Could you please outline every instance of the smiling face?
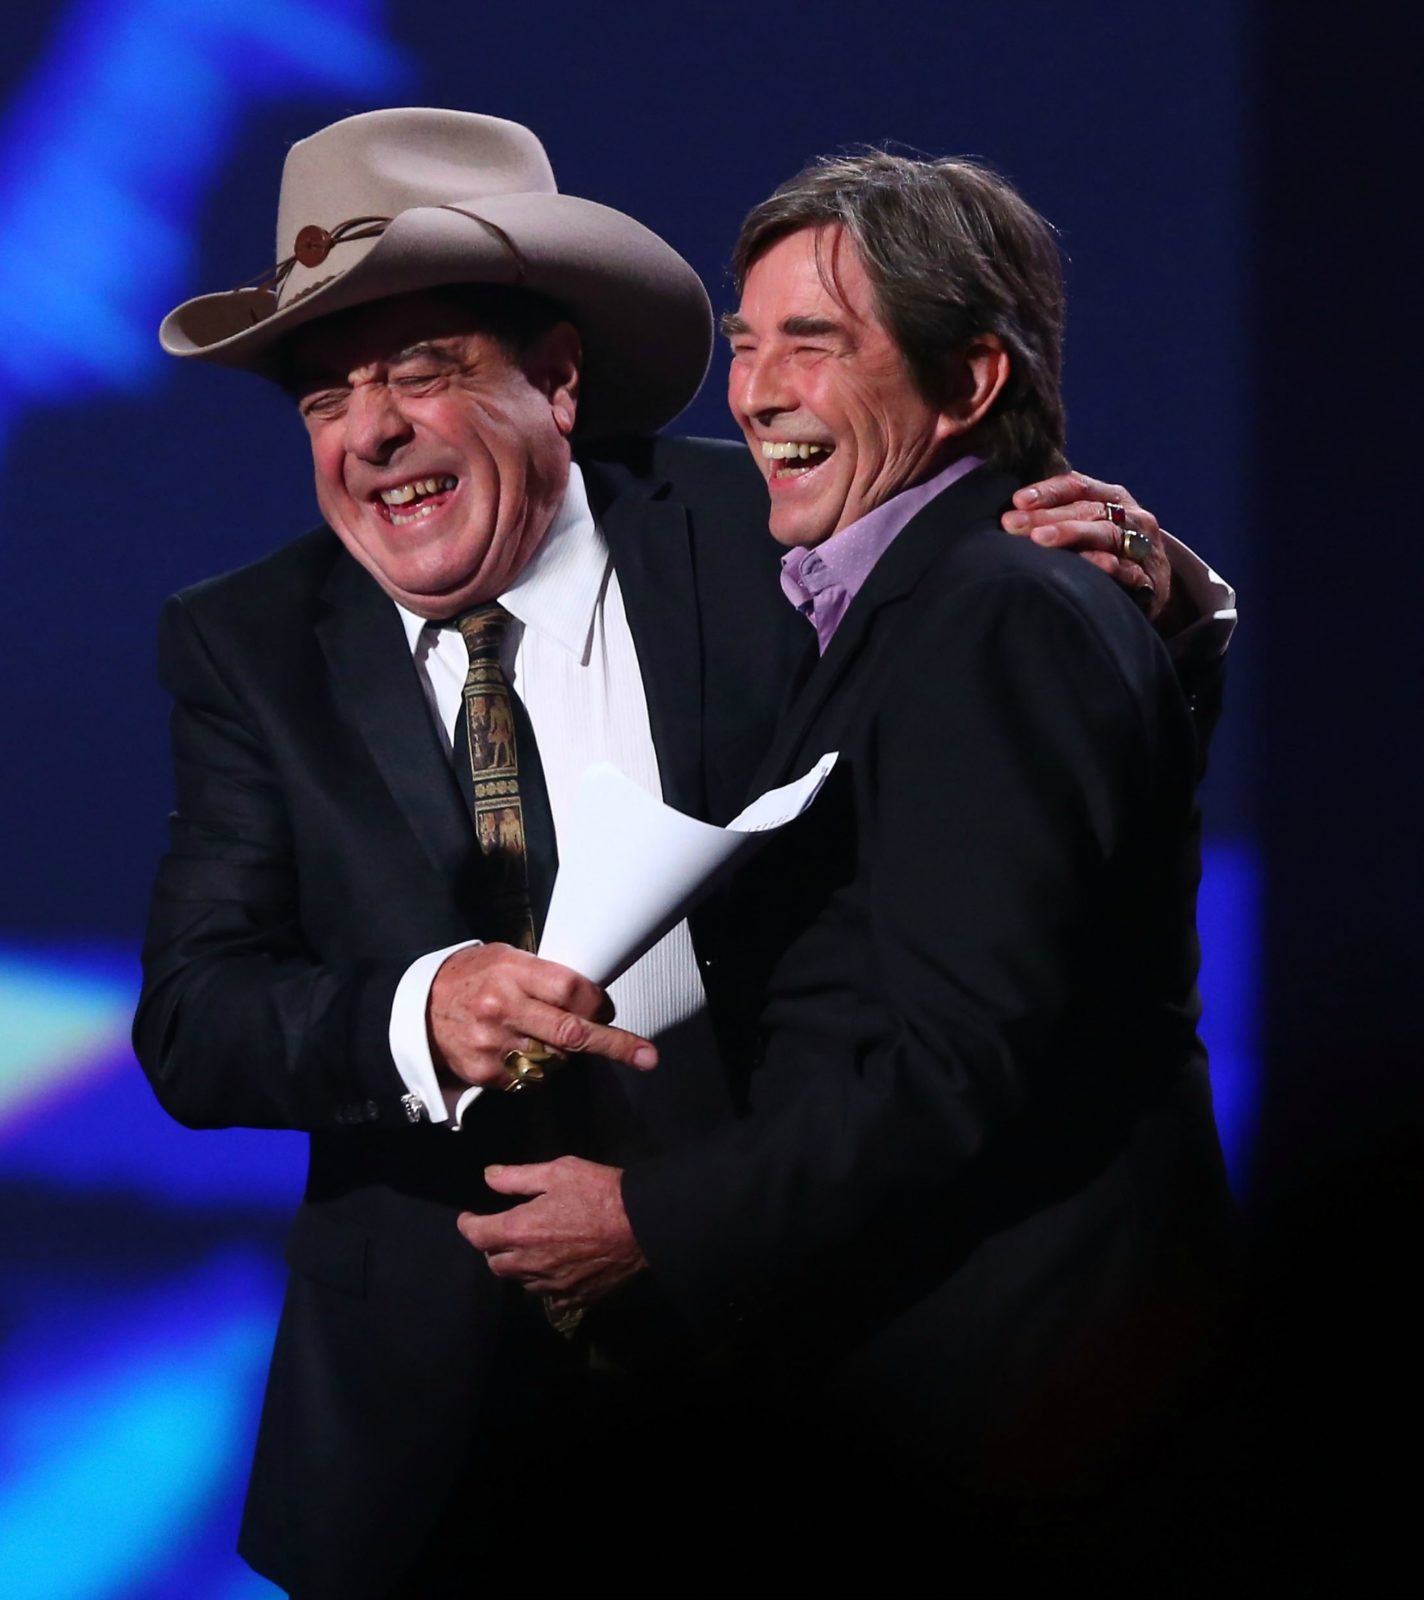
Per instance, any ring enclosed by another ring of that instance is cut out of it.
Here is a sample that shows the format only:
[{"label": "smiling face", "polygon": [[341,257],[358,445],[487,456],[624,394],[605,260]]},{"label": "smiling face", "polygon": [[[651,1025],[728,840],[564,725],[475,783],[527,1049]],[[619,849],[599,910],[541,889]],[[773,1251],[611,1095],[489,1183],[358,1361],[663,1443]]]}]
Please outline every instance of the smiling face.
[{"label": "smiling face", "polygon": [[874,314],[871,286],[858,253],[840,227],[797,230],[771,245],[747,272],[739,312],[724,323],[733,350],[728,403],[766,477],[771,498],[770,530],[785,545],[815,545],[947,462],[953,433],[942,416],[920,395],[897,346]]},{"label": "smiling face", "polygon": [[[990,335],[959,357],[966,381],[942,409],[922,396],[898,347],[875,313],[872,286],[856,248],[839,224],[793,232],[771,244],[747,271],[739,311],[723,320],[732,350],[728,395],[730,408],[762,470],[770,492],[770,531],[785,546],[816,545],[963,453],[966,432],[987,412],[1004,380],[996,368],[1003,349]],[[979,371],[980,357],[988,354],[994,371]]]},{"label": "smiling face", "polygon": [[503,592],[522,571],[549,526],[567,485],[580,353],[577,333],[568,322],[555,325],[518,354],[480,325],[477,312],[449,293],[428,292],[387,299],[314,323],[294,338],[288,373],[312,447],[318,504],[330,528],[392,598],[423,617],[443,619]]}]

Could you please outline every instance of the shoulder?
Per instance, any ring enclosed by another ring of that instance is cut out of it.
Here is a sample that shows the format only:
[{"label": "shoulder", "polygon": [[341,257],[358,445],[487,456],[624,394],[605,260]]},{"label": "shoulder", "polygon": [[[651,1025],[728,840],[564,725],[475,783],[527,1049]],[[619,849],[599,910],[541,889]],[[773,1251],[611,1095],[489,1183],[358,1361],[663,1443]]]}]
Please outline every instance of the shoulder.
[{"label": "shoulder", "polygon": [[765,491],[761,475],[742,442],[657,435],[603,441],[579,452],[579,459],[584,468],[611,478],[637,481],[651,489],[685,501],[721,499],[757,507],[764,517]]},{"label": "shoulder", "polygon": [[336,536],[324,526],[315,529],[250,564],[200,581],[181,590],[173,599],[184,608],[215,620],[227,614],[249,615],[254,608],[306,606],[327,581],[336,563],[349,559]]},{"label": "shoulder", "polygon": [[744,442],[695,438],[659,437],[655,442],[655,456],[659,471],[682,489],[695,489],[710,493],[753,498],[764,519],[766,492],[763,478]]},{"label": "shoulder", "polygon": [[173,691],[189,674],[195,663],[235,679],[280,681],[307,672],[315,635],[313,625],[322,609],[334,571],[345,564],[360,572],[335,535],[321,526],[255,562],[186,587],[168,600],[159,619],[158,656],[160,680]]},{"label": "shoulder", "polygon": [[1155,699],[1164,687],[1176,685],[1176,676],[1161,640],[1128,595],[1094,566],[1075,554],[1045,549],[1025,539],[1008,536],[995,525],[983,525],[952,544],[926,571],[913,599],[922,624],[915,631],[918,656],[942,650],[949,639],[1023,672],[1066,669],[1081,680],[1097,677],[1116,682],[1131,699]]},{"label": "shoulder", "polygon": [[701,569],[727,569],[773,586],[780,552],[767,531],[768,509],[764,478],[743,443],[719,440],[659,436],[604,442],[579,454],[580,465],[595,478],[594,500],[627,495],[650,502],[677,505],[683,510]]}]

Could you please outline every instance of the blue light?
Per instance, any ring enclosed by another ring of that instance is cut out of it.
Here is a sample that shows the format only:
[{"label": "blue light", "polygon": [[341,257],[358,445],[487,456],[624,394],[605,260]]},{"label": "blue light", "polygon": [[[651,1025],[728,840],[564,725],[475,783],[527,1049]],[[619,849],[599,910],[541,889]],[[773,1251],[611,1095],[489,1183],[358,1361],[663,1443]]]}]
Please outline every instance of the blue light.
[{"label": "blue light", "polygon": [[274,1270],[246,1252],[230,1251],[195,1271],[146,1291],[122,1293],[89,1285],[82,1297],[39,1301],[42,1320],[21,1324],[11,1336],[7,1361],[12,1373],[0,1412],[6,1479],[0,1494],[0,1592],[9,1600],[97,1600],[136,1589],[147,1595],[171,1592],[163,1579],[182,1559],[245,1466],[253,1414],[272,1337]]},{"label": "blue light", "polygon": [[290,1209],[301,1195],[306,1139],[290,1131],[239,1129],[194,1133],[171,1121],[159,1107],[130,1049],[129,1025],[139,985],[138,963],[129,951],[109,947],[21,948],[0,946],[0,1127],[0,1167],[8,1178],[63,1185],[70,1193],[118,1191],[191,1208],[201,1206]]},{"label": "blue light", "polygon": [[189,289],[195,218],[247,105],[284,95],[335,92],[367,98],[387,94],[412,76],[406,61],[380,36],[378,0],[247,0],[246,4],[191,5],[185,0],[84,0],[62,16],[48,50],[0,125],[0,325],[0,436],[18,411],[39,401],[78,400],[93,389],[142,387],[163,370],[154,332],[163,313]]},{"label": "blue light", "polygon": [[[299,1189],[303,1142],[296,1135],[193,1135],[166,1121],[132,1059],[126,1036],[138,975],[129,951],[0,948],[0,1165],[4,1166],[4,1380],[0,1392],[0,1593],[7,1600],[257,1600],[279,1593],[235,1557],[236,1522],[281,1285],[276,1208],[289,1209]],[[224,0],[209,7],[182,0],[77,0],[57,17],[44,52],[0,124],[0,445],[27,407],[83,403],[98,391],[143,389],[164,373],[154,333],[164,311],[190,291],[197,222],[247,113],[280,97],[332,96],[343,107],[382,101],[414,78],[408,62],[385,40],[381,0]]]},{"label": "blue light", "polygon": [[1242,842],[1209,841],[1203,852],[1203,875],[1198,904],[1198,922],[1202,945],[1201,989],[1204,1005],[1201,1032],[1208,1048],[1216,1118],[1231,1184],[1239,1199],[1246,1193],[1261,1092],[1258,1029],[1260,982],[1258,959],[1260,920],[1260,868],[1254,852]]}]

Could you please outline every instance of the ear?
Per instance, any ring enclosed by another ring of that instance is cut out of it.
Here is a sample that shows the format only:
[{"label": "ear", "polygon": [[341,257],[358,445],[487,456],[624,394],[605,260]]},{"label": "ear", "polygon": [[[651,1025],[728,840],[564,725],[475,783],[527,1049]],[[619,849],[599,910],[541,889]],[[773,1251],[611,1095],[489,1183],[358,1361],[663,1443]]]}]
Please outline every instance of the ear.
[{"label": "ear", "polygon": [[952,397],[943,408],[937,433],[943,439],[968,433],[988,416],[1009,378],[1011,370],[1010,356],[999,337],[991,332],[974,336],[954,359],[958,368],[952,388]]},{"label": "ear", "polygon": [[572,323],[560,322],[547,332],[531,354],[527,368],[530,379],[548,398],[556,427],[566,438],[572,433],[577,411],[582,353],[581,337]]}]

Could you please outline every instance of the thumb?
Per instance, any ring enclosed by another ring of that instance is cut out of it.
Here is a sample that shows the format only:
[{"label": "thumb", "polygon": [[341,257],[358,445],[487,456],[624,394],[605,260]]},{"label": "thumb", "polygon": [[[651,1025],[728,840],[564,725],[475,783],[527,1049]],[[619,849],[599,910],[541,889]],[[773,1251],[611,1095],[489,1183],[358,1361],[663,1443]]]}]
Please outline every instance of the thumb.
[{"label": "thumb", "polygon": [[498,1193],[520,1195],[537,1195],[543,1193],[548,1186],[547,1177],[548,1163],[523,1165],[492,1164],[484,1168],[484,1178],[488,1187]]}]

